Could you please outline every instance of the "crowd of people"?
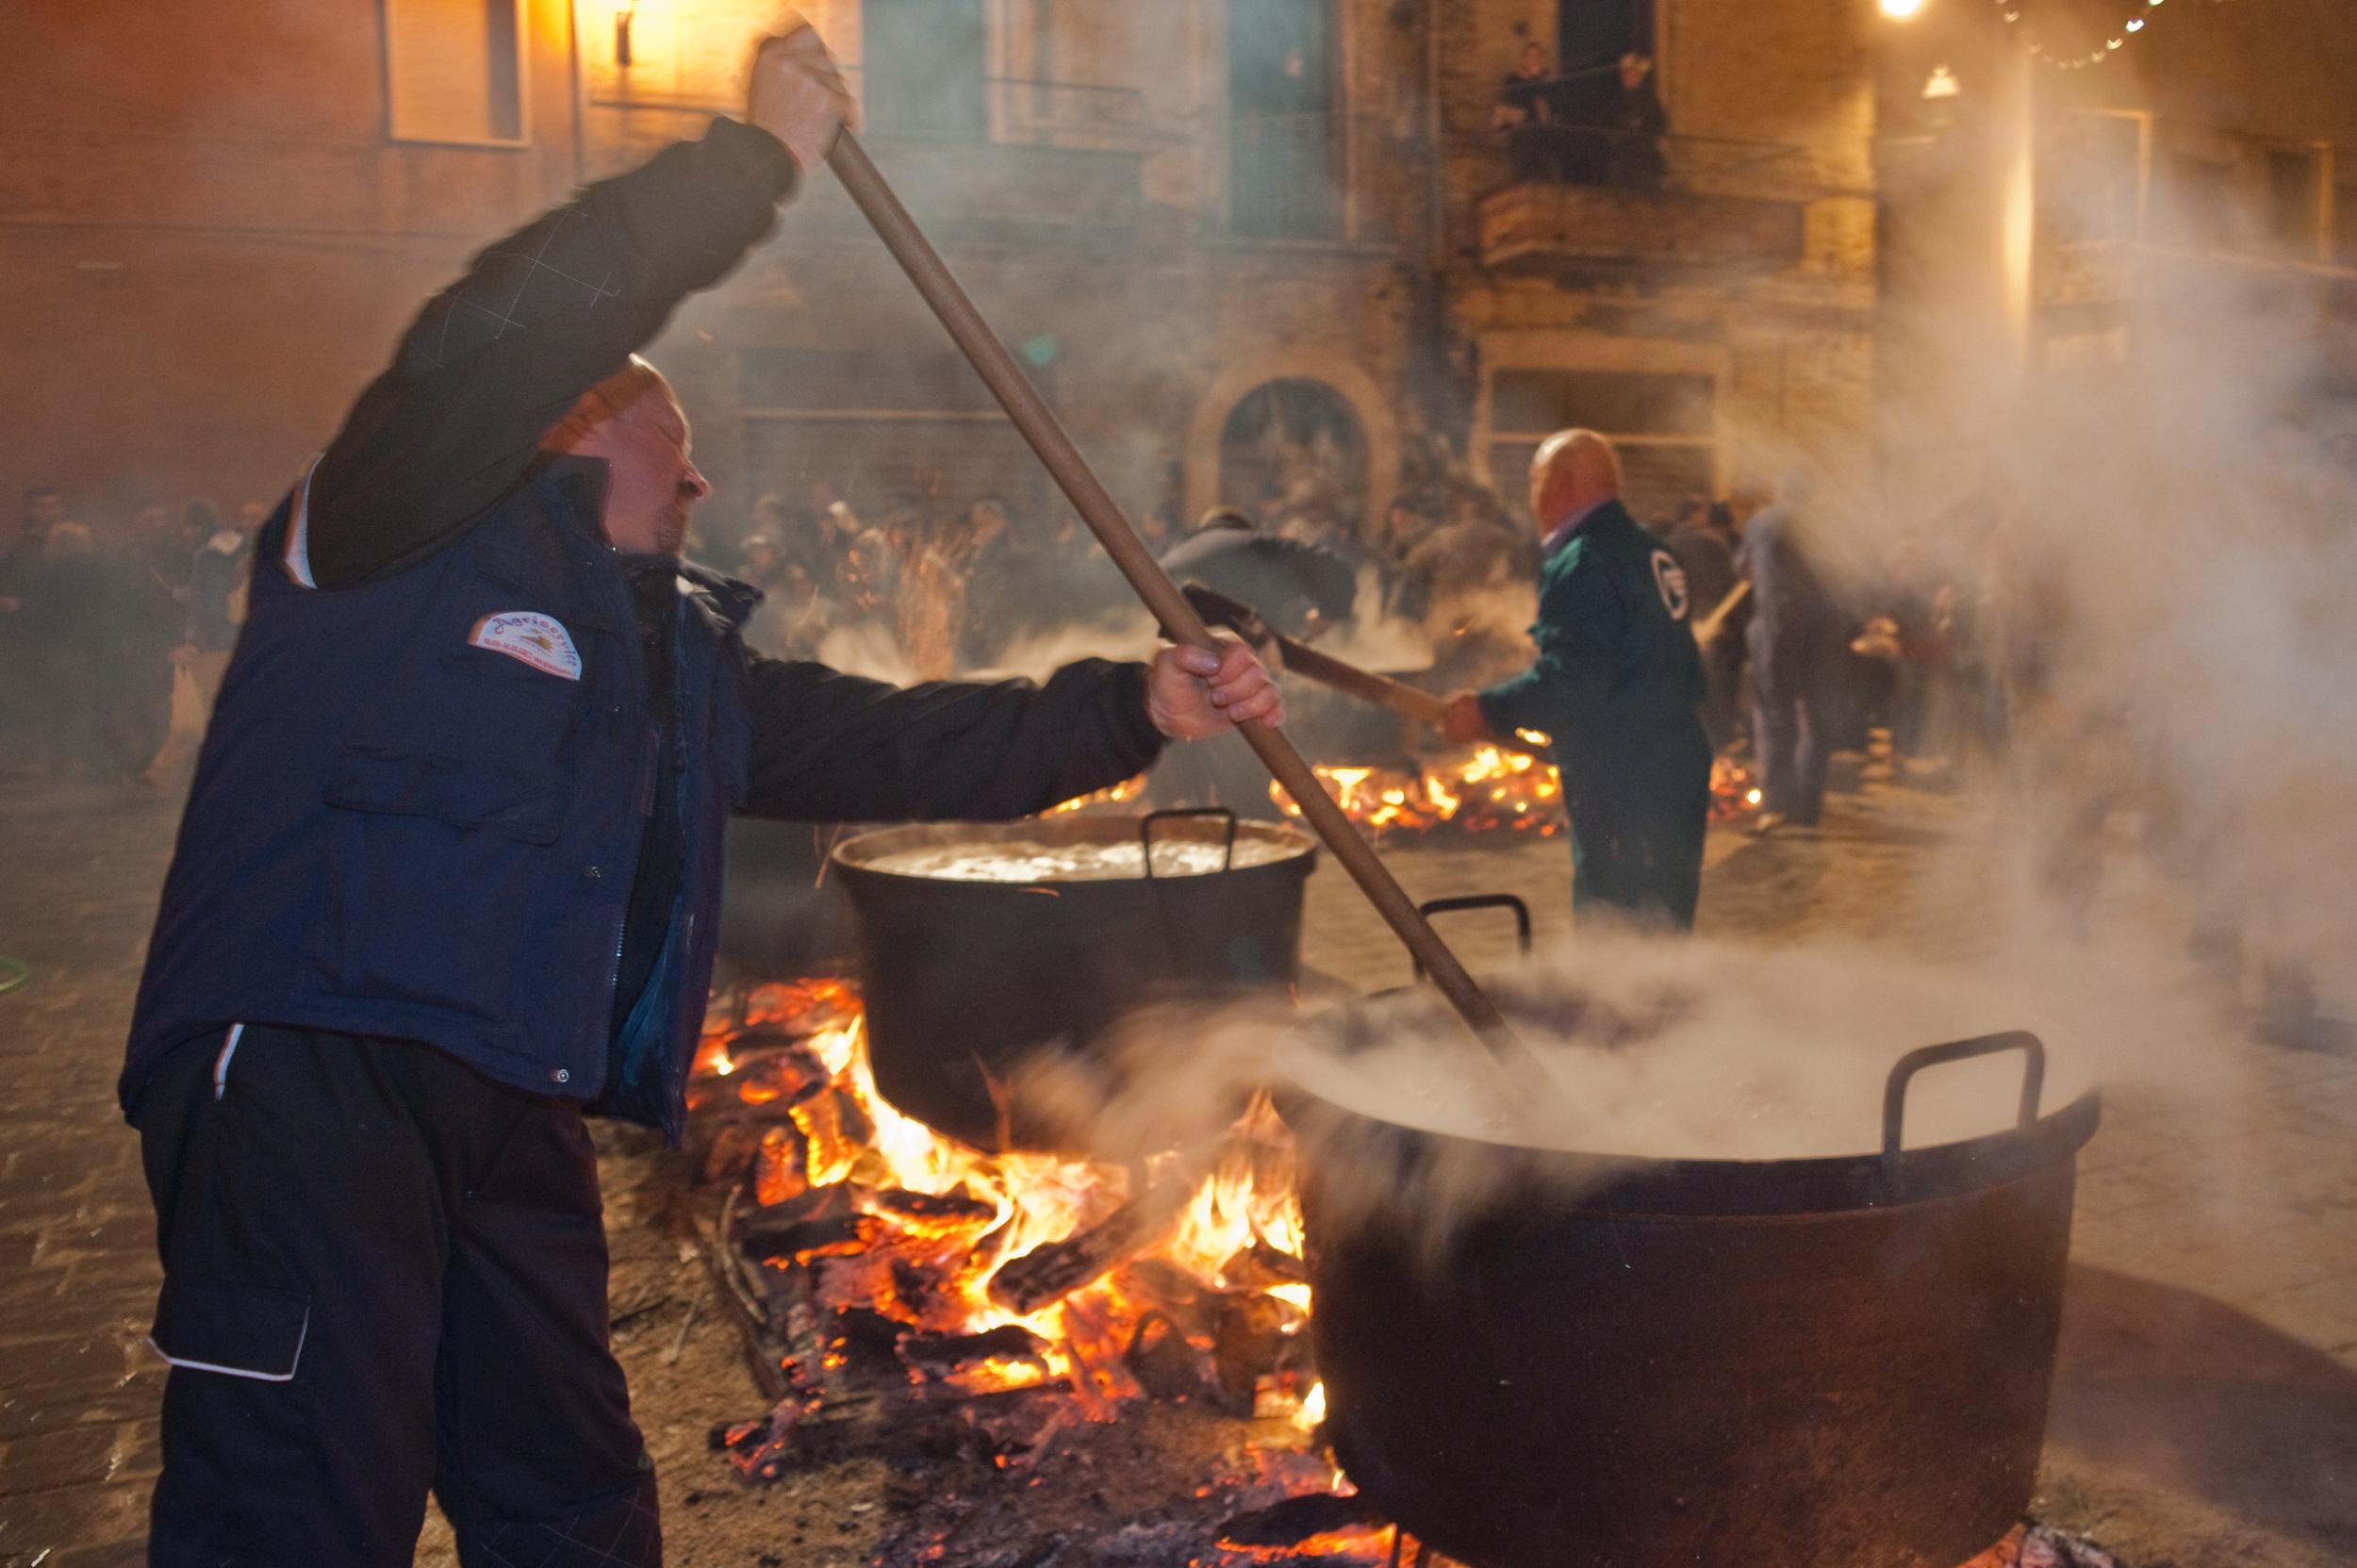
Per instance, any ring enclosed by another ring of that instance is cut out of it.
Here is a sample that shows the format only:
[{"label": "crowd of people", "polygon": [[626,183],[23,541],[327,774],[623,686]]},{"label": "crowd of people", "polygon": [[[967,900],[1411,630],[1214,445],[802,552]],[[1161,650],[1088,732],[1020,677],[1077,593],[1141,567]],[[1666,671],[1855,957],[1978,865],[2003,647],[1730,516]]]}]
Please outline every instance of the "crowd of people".
[{"label": "crowd of people", "polygon": [[241,620],[252,538],[267,513],[256,502],[227,517],[208,499],[190,499],[176,511],[158,500],[138,505],[122,531],[103,531],[76,517],[68,496],[54,487],[37,486],[25,492],[20,528],[0,553],[0,771],[166,785],[184,778]]}]

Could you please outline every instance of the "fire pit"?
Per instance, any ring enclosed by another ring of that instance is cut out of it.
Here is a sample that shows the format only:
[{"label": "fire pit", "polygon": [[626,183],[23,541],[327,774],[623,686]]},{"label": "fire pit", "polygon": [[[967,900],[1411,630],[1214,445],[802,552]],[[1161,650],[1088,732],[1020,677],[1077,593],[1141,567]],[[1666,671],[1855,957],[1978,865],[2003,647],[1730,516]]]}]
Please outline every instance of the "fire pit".
[{"label": "fire pit", "polygon": [[[1786,1161],[1610,1160],[1405,1127],[1303,1091],[1288,1097],[1285,1114],[1304,1138],[1303,1197],[1315,1358],[1328,1398],[1328,1431],[1347,1474],[1388,1517],[1475,1568],[1617,1568],[1630,1564],[1811,1562],[1953,1568],[1998,1543],[2027,1510],[2038,1457],[2059,1325],[2076,1152],[2096,1129],[2100,1105],[2092,1093],[2042,1120],[2036,1114],[2045,1054],[2034,1036],[2010,1033],[1910,1053],[1888,1076],[1880,1154]],[[1964,1142],[1908,1150],[1901,1138],[1908,1084],[1924,1067],[1991,1052],[2020,1052],[2027,1065],[2018,1127]],[[1371,1219],[1359,1191],[1375,1169],[1412,1204],[1431,1171],[1489,1164],[1497,1180],[1434,1248],[1395,1208]]]},{"label": "fire pit", "polygon": [[[1448,1568],[1438,1543],[1419,1539],[1380,1493],[1346,1482],[1317,1437],[1324,1404],[1308,1354],[1317,1313],[1303,1264],[1291,1145],[1262,1106],[1242,1120],[1211,1167],[1146,1174],[1027,1153],[990,1154],[960,1146],[895,1113],[868,1079],[857,996],[836,982],[760,988],[741,1022],[715,1021],[695,1076],[694,1155],[706,1174],[705,1243],[770,1395],[770,1411],[714,1428],[713,1444],[746,1483],[790,1482],[793,1493],[867,1521],[881,1568],[1097,1568],[1189,1562],[1207,1568],[1315,1561],[1359,1568]],[[2102,1554],[2043,1531],[2014,1528],[1968,1568],[2117,1568]],[[1528,1454],[1479,1481],[1469,1507],[1508,1510],[1562,1493],[1560,1477],[1536,1474]],[[1780,1554],[1704,1560],[1869,1565],[1908,1560],[1847,1550],[1855,1536],[1838,1533]],[[1843,1528],[1921,1502],[1876,1493],[1877,1468],[1841,1477],[1854,1490]],[[1714,1434],[1738,1428],[1753,1411],[1680,1395],[1679,1409]],[[1464,1384],[1409,1415],[1427,1431],[1457,1430],[1452,1407],[1487,1392]],[[1544,1386],[1511,1417],[1522,1444],[1545,1432]],[[1460,1341],[1495,1324],[1478,1300],[1447,1331]],[[1920,1449],[1957,1437],[1944,1422],[1913,1442]],[[2021,1409],[2022,1432],[2034,1452],[2038,1411]],[[1561,1337],[1541,1320],[1523,1330],[1550,1345]],[[1704,1230],[1729,1216],[1692,1214]]]}]

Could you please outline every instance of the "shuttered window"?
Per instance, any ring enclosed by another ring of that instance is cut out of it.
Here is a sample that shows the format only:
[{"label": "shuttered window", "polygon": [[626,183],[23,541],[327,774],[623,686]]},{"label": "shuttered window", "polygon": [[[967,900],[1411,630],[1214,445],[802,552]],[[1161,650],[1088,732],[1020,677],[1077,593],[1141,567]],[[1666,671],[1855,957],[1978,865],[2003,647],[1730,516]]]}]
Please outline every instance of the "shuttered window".
[{"label": "shuttered window", "polygon": [[1492,484],[1511,501],[1523,499],[1533,454],[1547,437],[1566,428],[1590,428],[1611,438],[1622,458],[1627,503],[1640,516],[1694,495],[1717,494],[1715,382],[1710,375],[1503,368],[1492,374],[1490,456]]},{"label": "shuttered window", "polygon": [[525,142],[522,0],[384,0],[386,64],[390,134],[394,140],[513,146]]}]

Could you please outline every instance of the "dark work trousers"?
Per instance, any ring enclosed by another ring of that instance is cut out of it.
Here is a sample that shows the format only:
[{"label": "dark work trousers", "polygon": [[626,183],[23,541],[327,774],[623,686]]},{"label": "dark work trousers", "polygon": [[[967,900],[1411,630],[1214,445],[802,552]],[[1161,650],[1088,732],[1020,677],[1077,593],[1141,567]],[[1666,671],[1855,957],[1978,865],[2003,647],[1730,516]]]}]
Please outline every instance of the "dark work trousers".
[{"label": "dark work trousers", "polygon": [[411,1563],[430,1488],[453,1521],[467,1568],[642,1568],[661,1561],[654,1480],[608,1340],[605,1246],[594,1158],[578,1104],[506,1088],[424,1045],[252,1026],[186,1045],[164,1060],[140,1103],[143,1153],[166,1275],[153,1339],[170,1362],[162,1420],[163,1470],[155,1493],[148,1561],[157,1568],[387,1568]]},{"label": "dark work trousers", "polygon": [[1814,685],[1805,685],[1789,690],[1755,694],[1754,738],[1760,769],[1763,812],[1779,813],[1797,826],[1815,826],[1821,818],[1828,774],[1831,718],[1826,695]]},{"label": "dark work trousers", "polygon": [[1689,932],[1694,926],[1708,813],[1707,775],[1698,787],[1672,803],[1582,803],[1570,810],[1574,864],[1573,905],[1576,919],[1607,915],[1656,931]]}]

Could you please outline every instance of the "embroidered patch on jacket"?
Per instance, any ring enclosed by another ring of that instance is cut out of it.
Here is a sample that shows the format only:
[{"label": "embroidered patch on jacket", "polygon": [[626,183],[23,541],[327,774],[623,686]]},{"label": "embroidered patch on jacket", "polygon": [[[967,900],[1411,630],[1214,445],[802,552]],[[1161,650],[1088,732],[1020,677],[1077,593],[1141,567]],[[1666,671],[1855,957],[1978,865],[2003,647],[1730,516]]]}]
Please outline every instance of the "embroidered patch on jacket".
[{"label": "embroidered patch on jacket", "polygon": [[1673,622],[1686,619],[1689,606],[1689,594],[1686,573],[1673,555],[1662,549],[1652,552],[1651,564],[1657,589],[1667,611]]},{"label": "embroidered patch on jacket", "polygon": [[506,654],[548,674],[577,681],[581,678],[582,660],[569,633],[562,624],[550,616],[536,612],[513,611],[486,616],[475,624],[468,639],[472,646]]}]

